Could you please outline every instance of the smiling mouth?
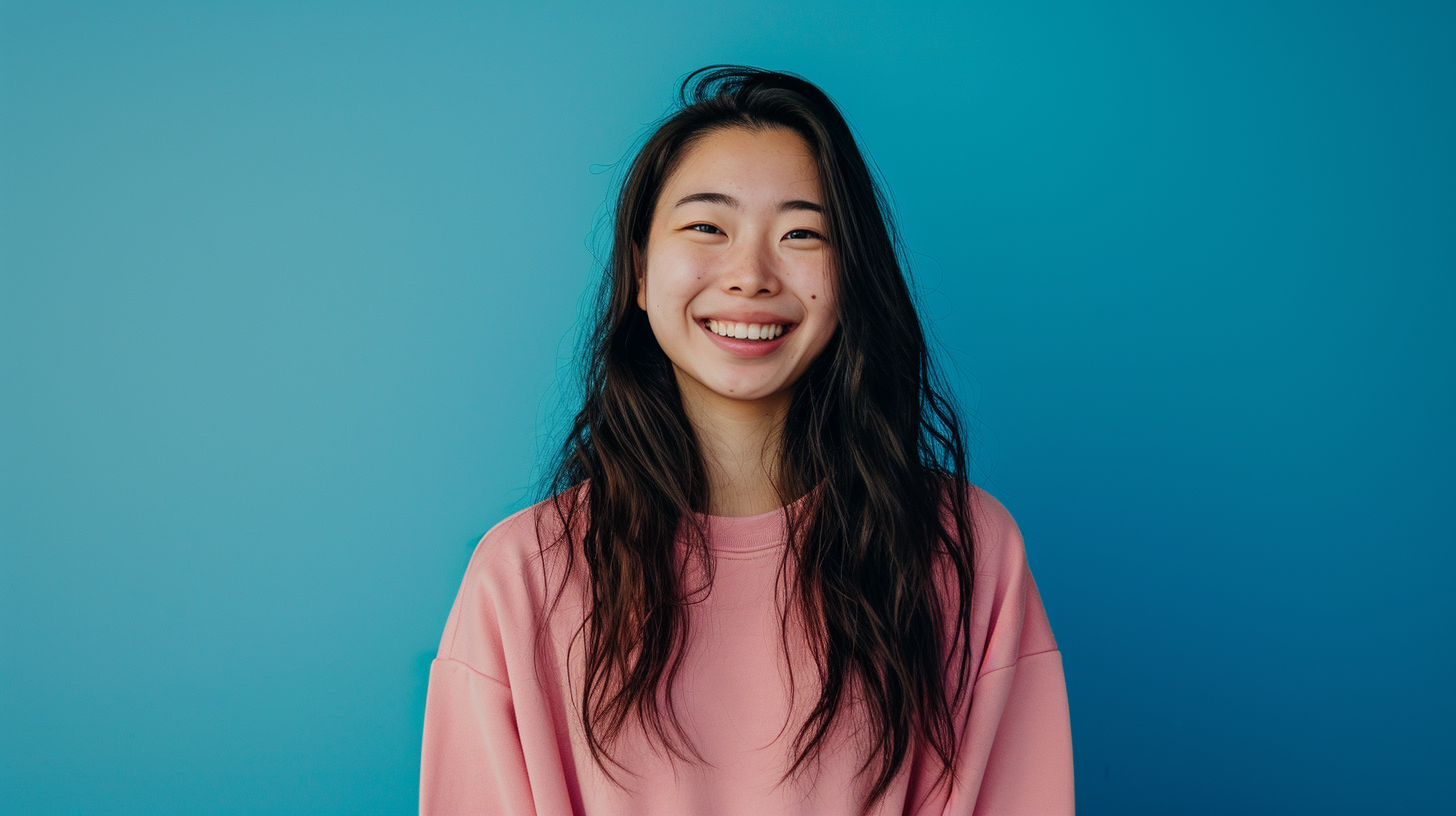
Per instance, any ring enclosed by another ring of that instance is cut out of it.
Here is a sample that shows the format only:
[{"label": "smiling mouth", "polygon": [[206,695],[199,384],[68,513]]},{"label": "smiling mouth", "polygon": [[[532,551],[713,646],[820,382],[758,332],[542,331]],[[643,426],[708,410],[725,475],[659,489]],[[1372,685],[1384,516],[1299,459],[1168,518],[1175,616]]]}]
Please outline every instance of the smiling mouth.
[{"label": "smiling mouth", "polygon": [[710,318],[701,321],[702,325],[709,330],[723,337],[740,339],[765,341],[776,339],[791,330],[796,324],[791,323],[773,324],[747,323],[715,320]]}]

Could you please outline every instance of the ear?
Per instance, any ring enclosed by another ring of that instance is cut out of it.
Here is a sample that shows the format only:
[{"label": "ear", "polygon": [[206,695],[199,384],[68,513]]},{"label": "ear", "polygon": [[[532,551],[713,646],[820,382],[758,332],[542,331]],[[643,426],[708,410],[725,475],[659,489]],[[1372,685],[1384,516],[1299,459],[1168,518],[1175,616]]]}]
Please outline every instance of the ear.
[{"label": "ear", "polygon": [[641,255],[636,245],[634,243],[632,247],[633,264],[636,286],[636,301],[640,309],[646,312],[645,277]]}]

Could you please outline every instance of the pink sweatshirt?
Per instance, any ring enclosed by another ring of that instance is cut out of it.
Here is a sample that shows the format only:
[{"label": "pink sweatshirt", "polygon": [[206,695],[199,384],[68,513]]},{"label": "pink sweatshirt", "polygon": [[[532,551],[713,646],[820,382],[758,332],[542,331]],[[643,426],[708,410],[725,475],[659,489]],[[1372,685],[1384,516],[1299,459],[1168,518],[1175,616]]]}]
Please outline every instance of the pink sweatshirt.
[{"label": "pink sweatshirt", "polygon": [[[644,738],[640,726],[625,733],[612,754],[637,776],[614,773],[627,787],[616,787],[596,765],[579,730],[582,642],[570,651],[572,687],[567,684],[568,646],[584,614],[577,594],[584,585],[586,566],[579,557],[556,613],[547,619],[544,611],[559,582],[561,563],[549,553],[544,587],[533,517],[540,504],[504,519],[481,539],[470,562],[431,668],[424,725],[420,799],[421,814],[745,814],[858,814],[872,775],[855,776],[866,755],[853,745],[854,718],[843,709],[819,765],[808,776],[778,784],[792,758],[789,745],[818,693],[817,678],[807,652],[784,656],[774,590],[783,543],[784,510],[743,518],[706,516],[717,567],[711,594],[690,608],[690,642],[674,692],[676,709],[706,764],[672,764]],[[953,790],[933,786],[939,759],[923,748],[910,758],[874,814],[1072,814],[1073,776],[1069,715],[1061,659],[1028,565],[1018,527],[1004,507],[988,494],[974,488],[972,510],[979,546],[973,595],[975,683],[971,702],[957,710],[960,746]],[[785,661],[792,661],[797,694],[790,701]],[[537,663],[537,632],[544,622],[546,647]]]}]

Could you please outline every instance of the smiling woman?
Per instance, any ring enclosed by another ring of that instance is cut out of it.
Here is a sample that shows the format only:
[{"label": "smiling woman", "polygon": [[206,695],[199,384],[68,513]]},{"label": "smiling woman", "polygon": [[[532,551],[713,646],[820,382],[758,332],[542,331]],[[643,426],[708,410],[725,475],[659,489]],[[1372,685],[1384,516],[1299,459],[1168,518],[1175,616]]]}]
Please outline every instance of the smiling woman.
[{"label": "smiling woman", "polygon": [[[697,427],[716,426],[765,438],[773,435],[773,423],[786,415],[795,384],[828,344],[838,325],[832,256],[827,241],[816,166],[810,146],[791,129],[732,127],[705,135],[686,154],[662,191],[653,216],[646,257],[637,274],[637,303],[646,313],[657,344],[672,363],[684,409]],[[771,490],[740,491],[736,474],[728,474],[722,489],[708,493],[711,511],[724,516],[750,515],[780,506]]]},{"label": "smiling woman", "polygon": [[1071,813],[1071,742],[1062,664],[1015,523],[997,500],[967,482],[962,423],[938,379],[901,264],[893,224],[848,125],[825,93],[799,76],[716,65],[688,76],[676,111],[659,125],[634,159],[618,196],[613,244],[583,375],[585,397],[542,502],[499,523],[479,543],[452,609],[430,677],[421,768],[421,813],[677,814],[692,813]]}]

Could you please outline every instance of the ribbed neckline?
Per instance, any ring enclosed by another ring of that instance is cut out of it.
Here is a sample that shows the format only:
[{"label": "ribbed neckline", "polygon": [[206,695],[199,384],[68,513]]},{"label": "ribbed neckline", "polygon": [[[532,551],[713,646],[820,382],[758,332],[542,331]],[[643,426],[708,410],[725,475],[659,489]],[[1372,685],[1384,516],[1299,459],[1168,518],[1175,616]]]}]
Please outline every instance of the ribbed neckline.
[{"label": "ribbed neckline", "polygon": [[710,547],[715,551],[741,553],[771,549],[783,545],[787,535],[786,517],[788,507],[798,508],[808,497],[818,490],[817,487],[790,504],[758,515],[743,517],[718,516],[698,513],[693,514],[698,521],[706,524]]}]

